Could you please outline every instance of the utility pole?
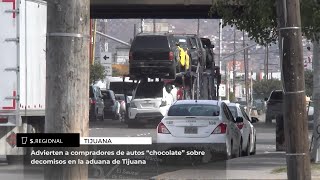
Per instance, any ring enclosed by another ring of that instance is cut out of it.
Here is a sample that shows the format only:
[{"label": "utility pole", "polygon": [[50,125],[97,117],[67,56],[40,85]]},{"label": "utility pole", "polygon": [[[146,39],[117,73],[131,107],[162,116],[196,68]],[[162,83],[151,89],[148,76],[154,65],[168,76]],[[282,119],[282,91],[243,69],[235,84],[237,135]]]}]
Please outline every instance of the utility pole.
[{"label": "utility pole", "polygon": [[140,33],[143,33],[144,31],[144,19],[141,19],[140,27],[141,29],[140,28]]},{"label": "utility pole", "polygon": [[[77,1],[75,0],[66,0],[62,1],[48,0],[47,22],[48,36],[47,40],[46,57],[47,57],[46,64],[46,112],[45,133],[80,133],[81,137],[89,137],[89,105],[88,101],[89,95],[89,62],[88,64],[89,53],[90,1],[86,0]],[[46,165],[44,173],[45,180],[67,179],[70,180],[84,180],[88,179],[88,165]],[[64,150],[80,150],[76,147],[74,148],[61,148]],[[87,148],[81,147],[83,151]],[[85,159],[84,156],[79,159]]]},{"label": "utility pole", "polygon": [[245,71],[245,88],[246,98],[247,112],[249,115],[249,90],[248,75],[248,49],[243,50],[245,51],[244,65]]},{"label": "utility pole", "polygon": [[[223,24],[222,19],[220,19],[219,22],[219,54],[218,59],[220,71],[221,71],[222,64],[221,59],[222,45],[222,22]],[[220,102],[221,99],[221,98],[222,97],[218,96]]]},{"label": "utility pole", "polygon": [[280,19],[283,18],[284,24],[279,28],[283,42],[283,59],[282,63],[284,92],[284,121],[285,139],[287,146],[286,156],[287,162],[287,171],[288,179],[293,180],[311,180],[311,176],[310,163],[308,129],[306,109],[305,88],[302,43],[301,23],[300,6],[300,0],[279,0],[278,6],[283,1],[283,6],[279,11]]},{"label": "utility pole", "polygon": [[268,81],[269,78],[269,44],[267,44],[266,49],[266,75]]},{"label": "utility pole", "polygon": [[[233,60],[233,93],[235,98],[236,92],[236,82],[235,84],[236,80],[236,64],[235,60],[236,56],[234,53]],[[234,51],[236,51],[236,28],[234,25]]]}]

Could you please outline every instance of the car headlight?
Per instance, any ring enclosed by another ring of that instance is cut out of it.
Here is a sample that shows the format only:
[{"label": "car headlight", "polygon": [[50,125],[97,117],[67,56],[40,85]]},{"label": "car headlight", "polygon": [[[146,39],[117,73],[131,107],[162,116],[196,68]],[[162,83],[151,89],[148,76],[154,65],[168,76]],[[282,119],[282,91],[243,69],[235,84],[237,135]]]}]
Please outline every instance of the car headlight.
[{"label": "car headlight", "polygon": [[137,108],[137,107],[134,102],[131,102],[130,105],[131,108]]}]

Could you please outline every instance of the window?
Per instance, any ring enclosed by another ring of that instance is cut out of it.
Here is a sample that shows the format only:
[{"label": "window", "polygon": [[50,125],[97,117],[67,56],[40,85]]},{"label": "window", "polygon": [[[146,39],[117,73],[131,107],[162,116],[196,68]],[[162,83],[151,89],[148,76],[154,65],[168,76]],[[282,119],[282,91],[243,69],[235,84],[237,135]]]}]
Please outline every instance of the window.
[{"label": "window", "polygon": [[283,98],[283,92],[281,91],[275,91],[271,93],[270,99],[275,100],[282,100]]},{"label": "window", "polygon": [[241,111],[245,119],[248,119],[246,120],[251,121],[250,118],[249,118],[244,110],[245,109],[241,109]]},{"label": "window", "polygon": [[135,40],[133,42],[131,48],[136,49],[160,49],[167,48],[169,47],[169,43],[167,37],[165,36],[161,36],[151,35],[149,36],[137,36]]},{"label": "window", "polygon": [[219,116],[220,114],[220,107],[216,105],[200,104],[178,104],[180,105],[175,105],[171,106],[168,112],[168,116]]},{"label": "window", "polygon": [[229,110],[230,110],[233,116],[234,117],[238,117],[239,115],[237,111],[237,107],[233,106],[229,106]]},{"label": "window", "polygon": [[164,82],[147,82],[145,83],[140,83],[137,88],[135,95],[135,99],[152,98],[163,97]]}]

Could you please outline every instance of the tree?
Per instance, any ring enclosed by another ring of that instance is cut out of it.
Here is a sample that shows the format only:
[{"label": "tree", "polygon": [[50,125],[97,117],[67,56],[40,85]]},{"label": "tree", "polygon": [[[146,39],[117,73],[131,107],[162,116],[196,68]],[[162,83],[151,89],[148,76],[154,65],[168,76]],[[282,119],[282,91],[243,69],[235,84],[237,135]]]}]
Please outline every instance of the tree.
[{"label": "tree", "polygon": [[100,62],[96,62],[92,65],[90,65],[90,84],[95,84],[97,81],[104,80],[106,76],[105,67],[100,64]]},{"label": "tree", "polygon": [[309,70],[306,70],[305,73],[305,79],[306,95],[309,97],[311,97],[313,92],[313,71]]},{"label": "tree", "polygon": [[268,97],[273,90],[278,90],[282,89],[281,81],[276,79],[270,79],[268,80],[264,79],[260,81],[255,81],[253,84],[253,91],[255,95],[255,98],[262,99]]},{"label": "tree", "polygon": [[[211,7],[209,14],[215,12],[222,16],[224,20],[223,26],[229,25],[233,26],[234,25],[239,29],[248,32],[248,36],[253,39],[258,43],[262,45],[269,45],[270,43],[274,43],[278,40],[279,36],[277,29],[280,25],[278,23],[284,23],[279,19],[277,17],[277,3],[283,3],[279,0],[237,0],[235,1],[237,5],[233,7],[228,6],[229,1],[218,0],[216,4]],[[314,130],[313,137],[319,140],[316,141],[311,155],[312,155],[311,159],[314,161],[316,157],[316,151],[320,144],[320,134],[317,133],[317,128],[320,123],[320,57],[320,45],[319,41],[320,37],[320,2],[316,0],[300,0],[301,20],[302,32],[304,36],[311,40],[312,40],[314,49],[313,52],[313,68],[314,72],[313,79],[313,87],[314,117]],[[283,52],[281,48],[279,52]]]}]

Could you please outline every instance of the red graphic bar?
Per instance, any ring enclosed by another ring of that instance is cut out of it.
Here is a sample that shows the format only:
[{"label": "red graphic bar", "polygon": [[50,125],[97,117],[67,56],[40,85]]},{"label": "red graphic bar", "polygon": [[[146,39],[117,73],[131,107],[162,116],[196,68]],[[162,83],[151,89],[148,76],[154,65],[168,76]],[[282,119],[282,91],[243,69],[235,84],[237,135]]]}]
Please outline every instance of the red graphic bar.
[{"label": "red graphic bar", "polygon": [[[16,101],[17,100],[13,99],[13,103],[11,107],[3,107],[4,110],[12,110],[16,109]],[[16,91],[13,91],[13,95],[15,98],[16,94]]]},{"label": "red graphic bar", "polygon": [[[2,2],[14,3],[13,4],[13,10],[17,9],[16,8],[16,0],[2,0]],[[13,12],[13,18],[15,18],[16,14],[15,16],[15,12]]]}]

